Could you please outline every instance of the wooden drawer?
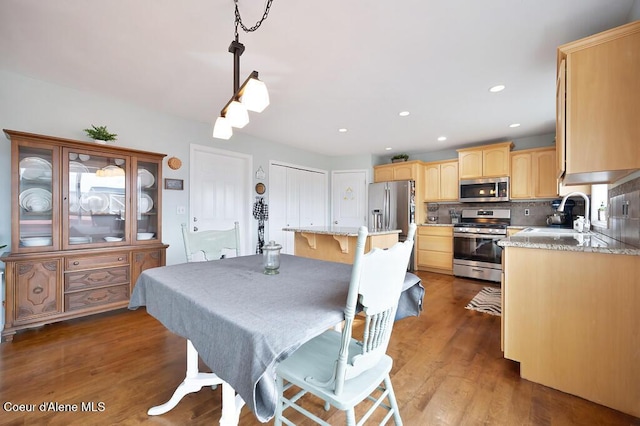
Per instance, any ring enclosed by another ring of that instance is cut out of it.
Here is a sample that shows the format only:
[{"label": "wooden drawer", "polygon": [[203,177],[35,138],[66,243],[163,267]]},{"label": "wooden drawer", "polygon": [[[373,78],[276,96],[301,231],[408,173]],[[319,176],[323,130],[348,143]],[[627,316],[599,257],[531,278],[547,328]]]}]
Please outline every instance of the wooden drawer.
[{"label": "wooden drawer", "polygon": [[65,273],[64,291],[72,291],[83,290],[95,287],[110,286],[120,284],[128,284],[130,280],[130,268],[126,266],[114,268],[108,268],[97,270],[82,271]]},{"label": "wooden drawer", "polygon": [[452,238],[453,234],[453,227],[447,226],[418,226],[418,236],[447,236]]},{"label": "wooden drawer", "polygon": [[111,266],[126,265],[129,263],[129,254],[126,252],[118,252],[116,253],[111,253],[88,256],[66,257],[65,260],[65,271],[91,269]]},{"label": "wooden drawer", "polygon": [[452,270],[453,266],[453,257],[451,253],[418,250],[418,257],[417,261],[419,266],[431,268],[436,268],[446,270]]},{"label": "wooden drawer", "polygon": [[116,286],[106,287],[91,290],[69,293],[65,294],[65,312],[86,309],[118,302],[126,302],[129,298],[129,284],[124,284]]},{"label": "wooden drawer", "polygon": [[448,236],[423,236],[418,239],[418,250],[428,250],[441,252],[452,253],[453,250],[452,237]]}]

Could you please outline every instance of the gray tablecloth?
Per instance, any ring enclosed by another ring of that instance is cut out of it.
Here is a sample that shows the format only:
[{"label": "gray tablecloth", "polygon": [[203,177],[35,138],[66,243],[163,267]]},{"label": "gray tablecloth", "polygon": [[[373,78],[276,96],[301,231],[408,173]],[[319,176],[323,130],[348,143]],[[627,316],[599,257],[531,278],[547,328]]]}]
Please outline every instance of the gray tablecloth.
[{"label": "gray tablecloth", "polygon": [[[253,255],[208,262],[195,262],[150,269],[143,272],[137,282],[129,304],[130,310],[146,304],[147,311],[172,332],[191,340],[203,361],[221,378],[231,385],[247,404],[261,422],[266,422],[274,415],[277,398],[275,382],[275,369],[278,362],[284,359],[303,343],[342,321],[352,266],[287,255],[281,255],[280,274],[272,276],[263,275],[262,255]],[[418,279],[404,281],[412,286],[401,297],[411,299],[398,317],[420,314],[423,291]]]}]

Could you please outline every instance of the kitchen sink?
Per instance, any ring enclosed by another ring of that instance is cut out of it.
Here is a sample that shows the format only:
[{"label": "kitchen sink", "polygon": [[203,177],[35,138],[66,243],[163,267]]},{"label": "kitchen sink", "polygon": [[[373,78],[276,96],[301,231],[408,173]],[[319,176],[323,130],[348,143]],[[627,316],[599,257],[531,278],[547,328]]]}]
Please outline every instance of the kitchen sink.
[{"label": "kitchen sink", "polygon": [[589,231],[581,233],[573,229],[565,228],[526,228],[522,230],[519,234],[523,235],[534,236],[559,236],[589,235],[589,236],[593,235],[593,232]]}]

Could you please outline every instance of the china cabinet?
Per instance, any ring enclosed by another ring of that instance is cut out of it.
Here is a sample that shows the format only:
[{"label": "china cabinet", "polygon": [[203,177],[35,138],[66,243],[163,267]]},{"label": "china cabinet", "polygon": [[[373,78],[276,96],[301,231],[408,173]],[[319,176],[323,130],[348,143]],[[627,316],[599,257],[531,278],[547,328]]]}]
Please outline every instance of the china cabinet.
[{"label": "china cabinet", "polygon": [[504,177],[510,175],[510,152],[514,144],[510,141],[501,143],[457,150],[459,163],[459,180],[482,178],[487,177]]},{"label": "china cabinet", "polygon": [[640,168],[640,127],[638,123],[638,113],[640,106],[640,34],[640,20],[560,46],[557,51],[557,107],[556,140],[558,159],[558,177],[562,177],[565,185],[603,183],[612,183]]},{"label": "china cabinet", "polygon": [[1,259],[6,265],[6,307],[3,340],[11,340],[18,330],[127,306],[131,290],[139,274],[145,269],[164,265],[167,245],[162,244],[161,196],[162,162],[164,154],[100,145],[48,136],[5,130],[5,134],[11,140],[12,188],[11,208],[12,222],[11,253],[5,253]]}]

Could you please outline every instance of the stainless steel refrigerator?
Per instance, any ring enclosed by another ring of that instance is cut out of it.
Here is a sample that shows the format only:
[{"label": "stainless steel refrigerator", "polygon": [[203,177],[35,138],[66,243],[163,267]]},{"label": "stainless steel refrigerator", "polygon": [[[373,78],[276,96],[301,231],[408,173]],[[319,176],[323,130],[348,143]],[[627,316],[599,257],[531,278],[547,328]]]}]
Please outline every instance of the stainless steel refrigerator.
[{"label": "stainless steel refrigerator", "polygon": [[415,183],[412,179],[407,181],[395,181],[375,183],[369,184],[368,195],[368,212],[369,216],[368,223],[368,227],[370,232],[381,230],[391,230],[400,229],[399,241],[404,241],[407,235],[409,224],[415,221]]}]

